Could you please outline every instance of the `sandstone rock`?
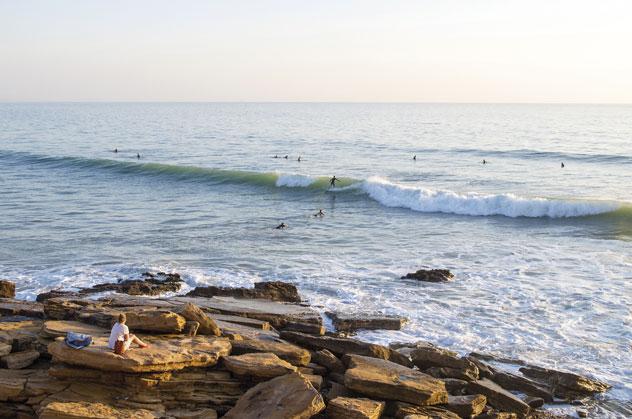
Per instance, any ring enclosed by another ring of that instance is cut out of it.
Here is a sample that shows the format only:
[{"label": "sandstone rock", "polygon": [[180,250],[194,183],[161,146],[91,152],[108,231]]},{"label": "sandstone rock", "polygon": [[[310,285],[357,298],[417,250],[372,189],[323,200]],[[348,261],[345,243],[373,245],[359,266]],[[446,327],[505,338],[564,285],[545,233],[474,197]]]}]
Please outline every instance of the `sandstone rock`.
[{"label": "sandstone rock", "polygon": [[458,395],[462,394],[462,391],[467,388],[468,381],[457,379],[450,378],[441,379],[445,385],[448,392],[449,393],[454,395]]},{"label": "sandstone rock", "polygon": [[0,280],[0,298],[14,298],[15,296],[15,283],[5,280]]},{"label": "sandstone rock", "polygon": [[165,310],[143,310],[141,311],[125,311],[127,318],[127,326],[132,330],[137,330],[160,333],[177,333],[182,332],[186,323],[186,319],[181,315]]},{"label": "sandstone rock", "polygon": [[443,382],[425,374],[382,359],[356,355],[349,355],[349,367],[345,373],[345,387],[371,397],[382,399],[403,401],[419,405],[445,404],[449,398]]},{"label": "sandstone rock", "polygon": [[187,336],[188,336],[192,337],[197,335],[198,330],[200,326],[200,323],[196,321],[187,321],[184,328],[183,333]]},{"label": "sandstone rock", "polygon": [[114,419],[151,419],[161,417],[150,411],[142,409],[135,410],[118,408],[102,403],[96,402],[53,402],[48,404],[39,411],[39,419],[81,419],[85,418]]},{"label": "sandstone rock", "polygon": [[289,322],[283,326],[283,329],[289,331],[294,331],[302,333],[317,335],[321,336],[325,334],[326,330],[324,326],[319,324],[298,322]]},{"label": "sandstone rock", "polygon": [[310,418],[324,409],[325,405],[321,395],[315,390],[308,380],[297,373],[281,376],[255,386],[248,390],[237,402],[234,408],[229,411],[223,418],[228,419],[285,419],[292,418],[297,419]]},{"label": "sandstone rock", "polygon": [[565,398],[572,398],[584,395],[590,395],[603,392],[612,387],[609,384],[572,373],[532,366],[520,368],[520,372],[527,376],[547,383],[555,394]]},{"label": "sandstone rock", "polygon": [[312,353],[312,361],[324,367],[331,372],[335,372],[342,373],[345,371],[345,367],[343,363],[332,353],[326,349],[321,349],[323,350],[316,351]]},{"label": "sandstone rock", "polygon": [[309,351],[300,347],[287,342],[281,339],[270,336],[261,336],[256,339],[245,338],[242,340],[236,340],[232,342],[232,354],[237,355],[255,352],[266,352],[275,354],[280,358],[294,365],[301,366],[305,366],[310,363],[311,356]]},{"label": "sandstone rock", "polygon": [[292,302],[297,303],[302,301],[295,286],[292,284],[279,281],[272,281],[270,282],[263,282],[255,283],[253,289],[247,288],[219,287],[214,286],[202,287],[197,287],[192,291],[186,296],[203,297],[209,298],[218,296],[252,299],[266,299],[274,301]]},{"label": "sandstone rock", "polygon": [[488,399],[483,395],[477,394],[479,395],[452,396],[448,396],[448,402],[445,408],[457,414],[463,418],[468,418],[479,415],[485,407]]},{"label": "sandstone rock", "polygon": [[480,378],[488,378],[493,380],[495,371],[497,371],[494,368],[480,360],[480,359],[472,356],[468,356],[464,358],[466,359],[474,364],[478,369]]},{"label": "sandstone rock", "polygon": [[342,384],[333,381],[329,383],[330,385],[329,389],[326,393],[327,400],[331,401],[332,400],[338,397],[345,397],[350,396],[350,391]]},{"label": "sandstone rock", "polygon": [[378,419],[381,415],[384,409],[385,403],[364,398],[358,398],[338,397],[332,400],[331,400],[327,407],[327,412],[328,418],[335,419]]},{"label": "sandstone rock", "polygon": [[151,372],[172,371],[190,367],[204,367],[213,366],[217,363],[220,356],[226,356],[230,353],[231,345],[229,340],[222,338],[197,336],[195,337],[181,337],[152,341],[150,347],[145,349],[134,348],[122,355],[118,355],[108,348],[107,338],[95,338],[91,346],[78,350],[68,347],[60,338],[49,345],[48,351],[53,357],[54,361],[106,371],[133,372]]},{"label": "sandstone rock", "polygon": [[302,374],[310,383],[316,390],[320,391],[322,386],[323,381],[323,377],[319,375],[311,374]]},{"label": "sandstone rock", "polygon": [[0,342],[0,357],[2,357],[11,353],[12,349],[12,345],[10,344]]},{"label": "sandstone rock", "polygon": [[387,406],[387,411],[393,415],[397,419],[461,419],[458,415],[450,411],[440,407],[434,406],[419,406],[403,402],[395,402]]},{"label": "sandstone rock", "polygon": [[469,354],[470,357],[474,357],[486,361],[491,361],[506,364],[519,365],[523,366],[526,365],[526,362],[522,360],[514,358],[510,358],[497,355],[493,354],[485,353],[473,352]]},{"label": "sandstone rock", "polygon": [[222,321],[244,326],[265,331],[272,330],[269,322],[251,318],[220,314],[216,313],[207,313],[207,316],[216,321]]},{"label": "sandstone rock", "polygon": [[308,367],[302,367],[311,369],[311,373],[324,376],[325,375],[327,375],[328,371],[328,369],[321,365],[311,362],[306,366]]},{"label": "sandstone rock", "polygon": [[109,335],[109,330],[97,326],[91,325],[76,321],[51,320],[44,322],[41,331],[42,336],[53,339],[59,337],[65,337],[68,332],[72,332],[86,334],[90,335],[94,337],[105,335]]},{"label": "sandstone rock", "polygon": [[208,408],[191,410],[185,409],[180,408],[180,409],[169,410],[167,413],[167,417],[178,419],[217,419],[217,414],[216,410]]},{"label": "sandstone rock", "polygon": [[44,318],[44,312],[42,304],[35,302],[17,300],[6,298],[0,298],[0,315],[11,316],[17,315],[18,316],[24,316],[32,318]]},{"label": "sandstone rock", "polygon": [[442,378],[454,378],[467,380],[469,381],[477,379],[479,374],[478,369],[475,364],[468,360],[460,357],[454,352],[430,344],[423,346],[419,345],[411,353],[411,357],[413,364],[422,370],[434,369],[427,372],[434,376]]},{"label": "sandstone rock", "polygon": [[329,336],[314,336],[296,332],[281,331],[281,337],[289,341],[314,350],[326,349],[336,355],[354,354],[368,356],[392,361],[405,366],[413,366],[409,359],[395,351],[380,345],[372,344],[353,339]]},{"label": "sandstone rock", "polygon": [[225,368],[234,374],[241,377],[248,377],[256,379],[268,379],[294,372],[298,369],[287,362],[282,360],[277,356],[271,353],[251,353],[249,354],[231,356],[227,356],[223,358]]},{"label": "sandstone rock", "polygon": [[518,375],[500,371],[496,371],[492,380],[504,388],[510,390],[518,391],[527,395],[542,398],[547,402],[553,402],[554,397],[551,392],[538,383],[525,377],[522,377]]},{"label": "sandstone rock", "polygon": [[428,270],[424,269],[420,269],[413,273],[409,273],[400,279],[412,279],[420,281],[429,282],[447,282],[452,280],[454,276],[449,270],[445,269],[432,269]]},{"label": "sandstone rock", "polygon": [[468,389],[475,394],[482,394],[486,396],[489,404],[494,407],[501,410],[517,413],[523,415],[527,415],[531,408],[519,398],[490,380],[485,378],[480,380],[470,382],[468,385]]},{"label": "sandstone rock", "polygon": [[327,315],[332,319],[333,324],[337,331],[344,332],[353,332],[360,329],[385,330],[400,330],[407,320],[405,317],[398,316],[363,313],[346,314],[344,313],[336,313],[328,312]]},{"label": "sandstone rock", "polygon": [[516,413],[508,412],[497,411],[492,409],[476,417],[478,418],[475,419],[518,419],[518,415]]},{"label": "sandstone rock", "polygon": [[89,294],[110,291],[132,295],[147,295],[154,296],[166,293],[180,291],[183,281],[178,273],[168,273],[160,272],[153,274],[149,272],[144,272],[142,280],[132,279],[125,280],[115,283],[98,284],[89,288],[80,289],[79,294]]},{"label": "sandstone rock", "polygon": [[40,352],[33,350],[27,350],[29,351],[18,352],[14,352],[4,356],[0,358],[0,365],[6,368],[11,369],[21,369],[26,368],[31,365],[40,357]]},{"label": "sandstone rock", "polygon": [[199,327],[197,331],[199,334],[221,336],[221,331],[213,319],[212,319],[203,311],[197,306],[191,303],[185,303],[177,312],[187,320],[199,322]]},{"label": "sandstone rock", "polygon": [[54,289],[49,291],[38,294],[36,298],[36,302],[44,302],[49,299],[63,297],[68,299],[81,298],[81,294],[75,291],[71,291]]}]

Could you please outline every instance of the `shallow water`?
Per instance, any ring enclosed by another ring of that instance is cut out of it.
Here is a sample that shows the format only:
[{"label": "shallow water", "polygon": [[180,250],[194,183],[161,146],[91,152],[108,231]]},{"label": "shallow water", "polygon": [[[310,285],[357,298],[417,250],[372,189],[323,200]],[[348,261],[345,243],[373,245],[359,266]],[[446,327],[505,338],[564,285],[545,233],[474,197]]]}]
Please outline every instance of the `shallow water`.
[{"label": "shallow water", "polygon": [[[408,316],[412,321],[400,332],[362,332],[361,337],[377,341],[425,339],[463,351],[493,351],[542,364],[588,374],[616,385],[606,398],[626,404],[632,399],[632,209],[632,106],[529,105],[278,104],[0,104],[0,276],[18,281],[19,296],[30,298],[49,288],[77,286],[135,276],[148,268],[182,272],[190,288],[202,284],[247,285],[260,280],[279,279],[296,283],[304,296],[324,309],[380,311]],[[446,267],[454,272],[457,280],[448,284],[423,284],[397,278],[420,267]],[[328,178],[334,174],[342,180],[336,189],[328,189]],[[272,229],[282,220],[291,227],[283,232]],[[310,216],[321,207],[327,214],[321,219]]]}]

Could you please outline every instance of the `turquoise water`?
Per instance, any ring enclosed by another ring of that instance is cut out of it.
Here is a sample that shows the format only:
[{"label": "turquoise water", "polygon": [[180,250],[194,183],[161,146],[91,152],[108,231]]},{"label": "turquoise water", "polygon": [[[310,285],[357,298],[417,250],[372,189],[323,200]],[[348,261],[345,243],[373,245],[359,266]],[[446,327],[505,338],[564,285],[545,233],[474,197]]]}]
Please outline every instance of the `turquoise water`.
[{"label": "turquoise water", "polygon": [[[316,104],[0,104],[0,276],[18,281],[19,295],[28,299],[49,288],[78,286],[130,277],[150,268],[182,272],[189,287],[205,284],[242,285],[273,279],[295,282],[305,297],[323,309],[380,311],[405,315],[412,320],[401,332],[363,332],[360,337],[376,341],[426,339],[461,350],[495,351],[549,366],[566,368],[612,382],[616,387],[607,397],[626,402],[632,399],[632,314],[632,106],[564,105]],[[399,276],[421,267],[450,268],[457,280],[449,284],[422,284],[399,280]],[[335,189],[327,188],[332,174],[342,179]],[[282,221],[290,226],[282,232],[272,228]],[[327,214],[322,219],[311,216],[321,207]]]}]

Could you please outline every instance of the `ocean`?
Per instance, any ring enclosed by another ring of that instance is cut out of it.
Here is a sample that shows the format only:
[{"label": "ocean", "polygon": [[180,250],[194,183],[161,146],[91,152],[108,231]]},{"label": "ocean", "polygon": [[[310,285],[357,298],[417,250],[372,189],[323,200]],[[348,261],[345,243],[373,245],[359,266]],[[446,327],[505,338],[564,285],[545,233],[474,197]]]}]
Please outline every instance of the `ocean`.
[{"label": "ocean", "polygon": [[[359,338],[381,343],[423,339],[461,351],[491,352],[519,358],[544,366],[566,369],[607,381],[615,387],[603,397],[624,411],[632,405],[632,106],[586,105],[183,103],[0,103],[0,277],[16,281],[19,297],[31,299],[44,290],[83,286],[139,276],[146,269],[181,272],[189,288],[205,284],[247,286],[266,279],[294,282],[304,297],[321,311],[365,311],[404,315],[411,320],[400,332],[360,332]],[[448,268],[456,275],[452,283],[432,284],[398,279],[420,268]],[[341,181],[330,189],[329,178],[335,175]],[[289,226],[284,230],[273,229],[282,221]],[[312,216],[321,208],[325,217]]]}]

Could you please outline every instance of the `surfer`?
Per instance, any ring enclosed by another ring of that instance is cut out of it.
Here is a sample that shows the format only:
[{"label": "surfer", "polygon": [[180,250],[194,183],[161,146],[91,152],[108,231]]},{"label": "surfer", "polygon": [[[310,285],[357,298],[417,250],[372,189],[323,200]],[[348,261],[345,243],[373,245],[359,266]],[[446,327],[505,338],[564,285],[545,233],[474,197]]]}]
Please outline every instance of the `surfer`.
[{"label": "surfer", "polygon": [[414,161],[416,161],[416,155],[414,155],[413,158]]},{"label": "surfer", "polygon": [[299,156],[297,160],[299,162],[301,162],[301,156]]},{"label": "surfer", "polygon": [[288,159],[288,155],[286,155],[285,154],[284,159]]},{"label": "surfer", "polygon": [[137,159],[138,159],[142,158],[141,157],[139,153],[137,153],[137,157],[136,155]]},{"label": "surfer", "polygon": [[335,187],[335,183],[340,180],[334,175],[330,180],[330,185],[331,187]]},{"label": "surfer", "polygon": [[562,161],[561,166],[562,169],[563,167],[564,169],[565,165]]},{"label": "surfer", "polygon": [[275,229],[279,229],[279,230],[287,228],[287,226],[283,221],[282,223],[275,227]]},{"label": "surfer", "polygon": [[325,214],[323,210],[322,209],[318,209],[320,210],[312,216],[317,217],[323,217]]},{"label": "surfer", "polygon": [[272,158],[278,159],[279,158],[278,155],[274,155],[274,157]]},{"label": "surfer", "polygon": [[118,149],[116,147],[114,150],[114,153],[118,153]]},{"label": "surfer", "polygon": [[483,159],[482,164],[484,164],[484,165],[488,163],[485,161],[487,160]]}]

